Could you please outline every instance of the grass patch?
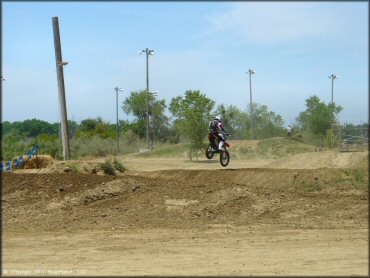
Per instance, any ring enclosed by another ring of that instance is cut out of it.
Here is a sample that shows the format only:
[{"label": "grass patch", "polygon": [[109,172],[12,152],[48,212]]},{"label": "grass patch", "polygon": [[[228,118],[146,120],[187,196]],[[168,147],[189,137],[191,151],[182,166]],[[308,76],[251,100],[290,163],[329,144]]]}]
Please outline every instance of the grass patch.
[{"label": "grass patch", "polygon": [[362,186],[364,186],[368,187],[369,185],[369,176],[368,161],[368,157],[367,157],[357,165],[356,166],[351,172],[351,175],[356,183]]},{"label": "grass patch", "polygon": [[309,152],[315,151],[315,147],[313,145],[305,143],[301,138],[287,138],[280,137],[274,138],[259,141],[257,148],[257,152],[260,156],[264,157],[279,158],[294,154]]},{"label": "grass patch", "polygon": [[296,189],[301,190],[308,192],[314,192],[322,190],[322,188],[320,184],[320,181],[315,179],[316,180],[310,181],[312,180],[305,180],[299,183],[295,184],[296,188]]},{"label": "grass patch", "polygon": [[365,180],[366,172],[362,169],[361,169],[357,168],[359,169],[354,169],[353,172],[353,176],[356,182],[360,182],[361,183],[365,182]]},{"label": "grass patch", "polygon": [[68,167],[72,172],[73,173],[78,173],[79,171],[79,166],[78,168],[77,164],[73,163],[70,163],[65,166]]},{"label": "grass patch", "polygon": [[319,175],[304,171],[298,173],[293,177],[293,181],[294,187],[296,191],[313,192],[319,191],[322,190],[323,184],[325,184],[325,180],[321,180],[320,176]]}]

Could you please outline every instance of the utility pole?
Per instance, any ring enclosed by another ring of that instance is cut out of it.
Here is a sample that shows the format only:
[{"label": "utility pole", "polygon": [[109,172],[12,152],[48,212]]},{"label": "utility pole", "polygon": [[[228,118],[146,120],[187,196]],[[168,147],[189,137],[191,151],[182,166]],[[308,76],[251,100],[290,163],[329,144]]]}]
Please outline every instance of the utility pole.
[{"label": "utility pole", "polygon": [[[334,103],[333,98],[334,82],[334,79],[337,79],[338,77],[337,75],[333,74],[332,74],[327,78],[331,79],[331,104],[333,107]],[[331,117],[331,130],[330,128],[331,134],[331,148],[333,145],[333,119],[334,121],[333,117],[333,113],[335,112],[332,112]]]},{"label": "utility pole", "polygon": [[[154,132],[153,125],[152,123],[151,133],[152,137],[151,135],[151,140],[150,140],[151,142],[150,149],[153,149],[154,139]],[[158,95],[158,92],[154,91],[155,92],[151,92],[149,93],[150,97],[150,100],[154,99],[154,97]],[[154,103],[150,102],[151,112],[150,114],[153,120],[154,117],[153,116],[153,104]]]},{"label": "utility pole", "polygon": [[149,99],[150,95],[149,86],[149,55],[154,55],[154,50],[151,50],[147,48],[144,50],[139,51],[139,55],[140,54],[144,52],[146,53],[146,84],[147,102],[147,148],[150,149],[149,136]]},{"label": "utility pole", "polygon": [[68,132],[67,111],[66,106],[65,91],[63,69],[64,64],[65,66],[69,62],[63,62],[62,57],[60,37],[58,17],[53,17],[52,19],[54,38],[56,65],[58,84],[59,100],[60,106],[61,120],[62,138],[63,150],[63,154],[64,160],[71,160],[70,153],[70,148]]},{"label": "utility pole", "polygon": [[119,154],[119,131],[118,114],[118,93],[119,91],[123,91],[123,89],[122,89],[117,86],[114,88],[116,92],[116,135],[117,133],[116,137],[117,151],[117,157]]},{"label": "utility pole", "polygon": [[146,83],[147,101],[147,148],[150,149],[149,140],[149,104],[150,97],[149,84],[149,59],[148,48],[146,48]]},{"label": "utility pole", "polygon": [[250,118],[251,122],[251,137],[252,141],[254,139],[253,132],[253,114],[252,97],[252,90],[251,75],[256,73],[255,72],[253,69],[248,69],[250,70],[246,73],[249,73],[249,78],[250,94],[250,114],[251,114]]}]

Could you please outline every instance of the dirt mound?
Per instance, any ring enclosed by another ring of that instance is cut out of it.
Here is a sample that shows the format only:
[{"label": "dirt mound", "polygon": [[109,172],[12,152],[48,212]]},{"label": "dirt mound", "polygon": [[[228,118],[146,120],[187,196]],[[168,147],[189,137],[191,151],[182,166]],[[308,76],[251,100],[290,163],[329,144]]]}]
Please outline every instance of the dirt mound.
[{"label": "dirt mound", "polygon": [[325,167],[336,168],[353,168],[365,161],[368,162],[369,152],[351,152],[343,153],[336,151],[326,151],[324,152],[316,152],[302,153],[279,159],[273,162],[266,165],[266,167],[271,168],[277,168],[300,169],[313,169]]},{"label": "dirt mound", "polygon": [[288,156],[294,154],[312,152],[315,150],[315,146],[307,143],[298,138],[278,137],[274,138],[259,140],[239,140],[231,141],[231,149],[235,157],[240,158],[246,159],[261,158],[279,158]]},{"label": "dirt mound", "polygon": [[116,178],[86,174],[21,174],[3,173],[3,228],[8,231],[72,230],[97,228],[110,229],[120,227],[129,227],[179,228],[200,227],[211,224],[223,224],[227,223],[236,225],[265,224],[282,224],[295,227],[321,227],[352,226],[367,227],[368,184],[363,179],[359,179],[352,170],[329,169],[307,170],[252,169],[237,169],[221,171],[205,170],[154,171],[135,175],[126,174]]}]

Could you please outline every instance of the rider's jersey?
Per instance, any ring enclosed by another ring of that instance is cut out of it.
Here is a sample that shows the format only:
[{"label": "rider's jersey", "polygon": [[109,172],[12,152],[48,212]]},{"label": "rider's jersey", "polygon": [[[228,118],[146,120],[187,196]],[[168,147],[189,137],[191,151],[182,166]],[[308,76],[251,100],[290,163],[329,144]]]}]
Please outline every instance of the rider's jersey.
[{"label": "rider's jersey", "polygon": [[210,127],[210,132],[213,133],[217,134],[223,132],[225,132],[224,128],[222,126],[221,122],[220,122],[216,120],[212,120],[209,125]]}]

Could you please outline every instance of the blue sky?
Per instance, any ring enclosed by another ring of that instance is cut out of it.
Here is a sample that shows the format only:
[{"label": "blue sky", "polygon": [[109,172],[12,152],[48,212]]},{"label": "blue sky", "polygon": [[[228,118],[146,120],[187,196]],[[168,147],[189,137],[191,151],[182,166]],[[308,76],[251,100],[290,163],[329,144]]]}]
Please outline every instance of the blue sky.
[{"label": "blue sky", "polygon": [[[331,80],[327,77],[333,73],[339,77],[334,84],[334,101],[345,109],[340,113],[340,120],[346,122],[368,121],[368,60],[368,2],[49,2],[2,2],[2,72],[6,79],[3,83],[2,121],[18,121],[33,118],[54,122],[60,121],[52,23],[52,16],[58,16],[60,29],[63,60],[70,61],[64,70],[68,118],[78,122],[89,117],[94,118],[99,116],[110,122],[115,123],[115,86],[123,87],[124,92],[120,94],[120,103],[132,91],[146,89],[145,55],[138,55],[138,51],[147,48],[155,50],[155,55],[150,57],[150,91],[158,91],[158,96],[169,104],[170,100],[188,90],[199,90],[219,104],[235,105],[244,111],[249,103],[249,80],[246,72],[250,67],[257,72],[252,77],[253,101],[267,106],[272,111],[282,116],[286,124],[292,124],[300,112],[305,110],[305,99],[314,94],[327,103],[331,100]],[[121,109],[119,119],[128,119],[127,115]]]}]

